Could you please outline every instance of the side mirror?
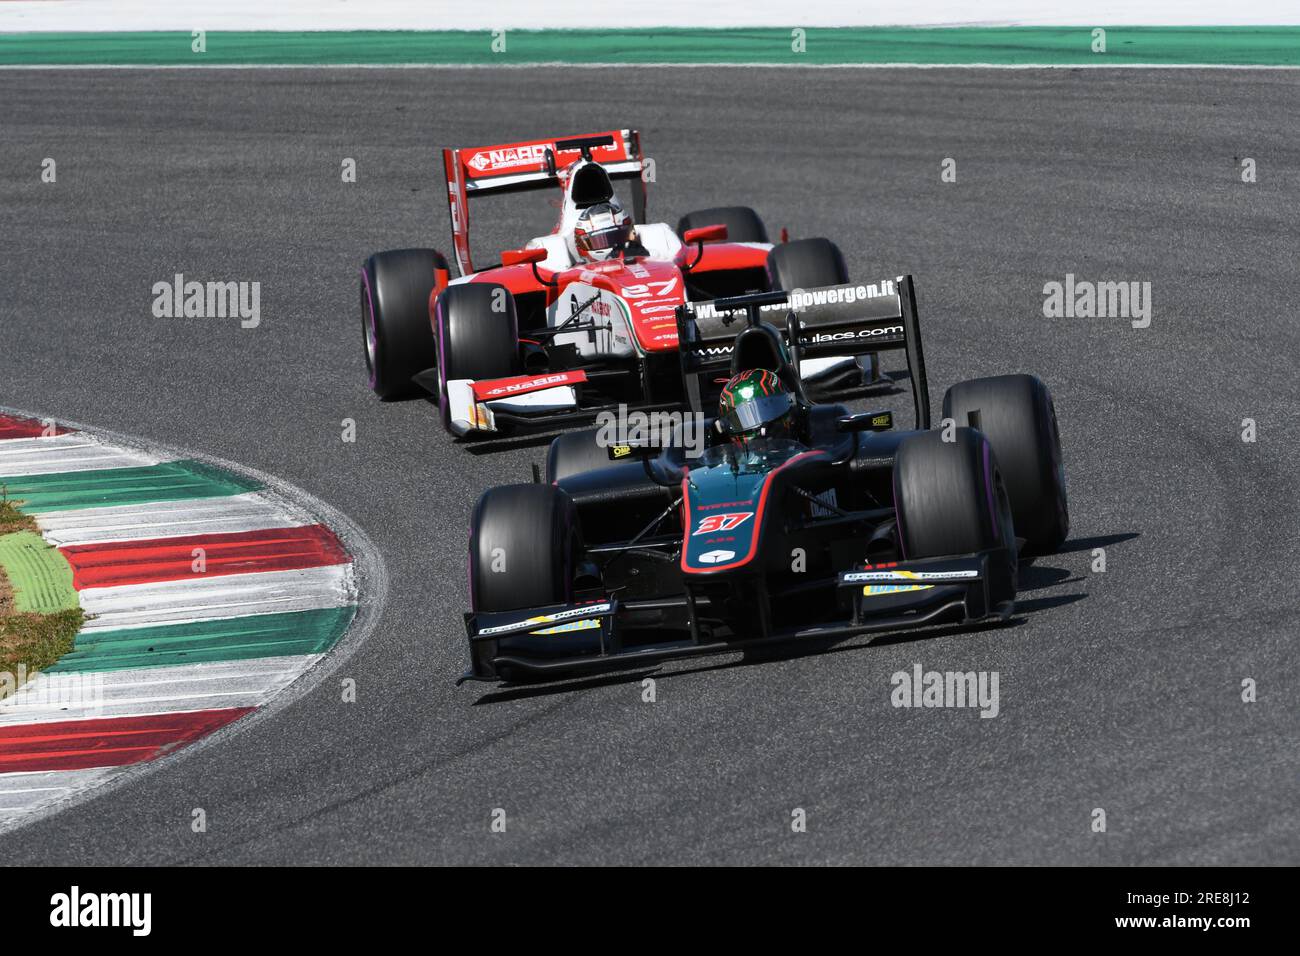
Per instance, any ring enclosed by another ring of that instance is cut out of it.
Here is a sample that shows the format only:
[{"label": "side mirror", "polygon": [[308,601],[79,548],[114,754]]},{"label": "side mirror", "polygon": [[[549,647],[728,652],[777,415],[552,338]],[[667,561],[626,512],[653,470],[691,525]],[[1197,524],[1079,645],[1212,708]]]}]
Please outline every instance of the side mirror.
[{"label": "side mirror", "polygon": [[503,252],[501,257],[502,265],[505,266],[530,263],[535,264],[544,260],[548,257],[548,251],[542,248],[508,250]]},{"label": "side mirror", "polygon": [[875,411],[854,414],[842,417],[837,420],[838,430],[842,432],[885,431],[893,427],[892,411]]},{"label": "side mirror", "polygon": [[689,244],[725,240],[728,234],[728,230],[725,224],[710,225],[698,227],[686,230],[683,236],[684,243]]},{"label": "side mirror", "polygon": [[542,248],[531,248],[502,251],[502,265],[506,266],[522,264],[531,264],[534,277],[540,284],[553,287],[557,285],[557,280],[544,278],[538,270],[537,264],[547,258],[549,252]]},{"label": "side mirror", "polygon": [[676,466],[668,462],[661,456],[656,456],[652,458],[643,459],[645,473],[650,480],[661,487],[672,488],[678,487],[689,469]]}]

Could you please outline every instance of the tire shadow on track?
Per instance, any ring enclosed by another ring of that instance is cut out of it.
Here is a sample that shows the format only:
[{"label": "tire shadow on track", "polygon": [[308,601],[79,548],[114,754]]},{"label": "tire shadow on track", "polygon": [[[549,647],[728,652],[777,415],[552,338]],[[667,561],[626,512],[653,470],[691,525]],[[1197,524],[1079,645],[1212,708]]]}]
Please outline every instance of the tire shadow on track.
[{"label": "tire shadow on track", "polygon": [[836,653],[859,651],[896,644],[931,640],[954,636],[1015,629],[1028,622],[1018,616],[1005,621],[999,621],[973,627],[957,625],[882,635],[864,641],[862,636],[832,643],[809,641],[785,648],[741,649],[720,656],[726,658],[712,663],[670,670],[652,667],[543,684],[504,684],[499,689],[487,692],[473,702],[473,706],[503,703],[552,695],[639,682],[653,675],[656,681],[747,667],[759,667],[783,661],[820,657]]},{"label": "tire shadow on track", "polygon": [[505,436],[496,438],[478,437],[471,439],[459,439],[454,442],[458,448],[473,456],[480,456],[534,448],[547,448],[555,438],[562,434],[563,430],[556,430],[520,435]]},{"label": "tire shadow on track", "polygon": [[[805,641],[792,646],[749,650],[739,649],[712,663],[665,671],[655,666],[545,683],[506,684],[485,693],[473,702],[473,707],[639,682],[652,675],[658,680],[792,660],[969,634],[1018,628],[1028,623],[1027,615],[1052,608],[1061,607],[1086,599],[1089,594],[1081,591],[1017,600],[1014,618],[975,626],[951,625],[877,635],[827,641]],[[1067,569],[1042,564],[1032,559],[1021,564],[1018,585],[1020,592],[1042,590],[1085,581]],[[1069,554],[1129,541],[1139,537],[1138,531],[1067,540],[1056,553]]]},{"label": "tire shadow on track", "polygon": [[1070,539],[1063,543],[1056,553],[1061,554],[1073,553],[1103,547],[1107,547],[1133,540],[1141,536],[1141,532],[1129,532],[1107,535],[1101,535],[1085,538],[1076,538]]}]

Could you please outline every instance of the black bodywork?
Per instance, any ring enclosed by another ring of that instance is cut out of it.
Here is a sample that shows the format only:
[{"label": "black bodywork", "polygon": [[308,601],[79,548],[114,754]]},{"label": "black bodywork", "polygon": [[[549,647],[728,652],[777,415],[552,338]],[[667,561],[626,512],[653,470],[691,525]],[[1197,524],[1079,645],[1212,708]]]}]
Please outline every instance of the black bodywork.
[{"label": "black bodywork", "polygon": [[[906,562],[899,548],[892,469],[900,442],[930,427],[928,390],[911,276],[866,287],[871,294],[788,309],[786,292],[767,292],[679,308],[680,374],[693,410],[703,415],[708,383],[736,368],[768,367],[783,377],[800,400],[802,452],[772,470],[761,486],[753,524],[752,557],[713,569],[700,563],[691,542],[699,513],[685,478],[695,467],[680,447],[624,446],[610,450],[610,466],[564,477],[557,484],[573,503],[581,545],[576,561],[572,602],[498,613],[466,613],[472,665],[462,680],[507,680],[558,677],[785,643],[832,641],[864,633],[942,623],[967,624],[1010,614],[1015,590],[1016,555],[1004,548],[951,557]],[[889,412],[850,415],[843,405],[809,403],[795,371],[801,358],[866,349],[905,351],[914,399],[915,429],[894,432]],[[763,319],[779,309],[785,312],[782,332]],[[729,441],[709,428],[713,445]]]}]

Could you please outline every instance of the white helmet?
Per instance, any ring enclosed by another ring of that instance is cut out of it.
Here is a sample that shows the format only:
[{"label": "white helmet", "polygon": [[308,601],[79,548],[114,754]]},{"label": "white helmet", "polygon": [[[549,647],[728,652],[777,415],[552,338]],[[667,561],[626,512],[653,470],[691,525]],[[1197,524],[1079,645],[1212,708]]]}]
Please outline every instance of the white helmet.
[{"label": "white helmet", "polygon": [[625,244],[631,238],[633,223],[616,198],[612,198],[606,202],[597,203],[579,210],[575,226],[570,241],[570,251],[576,260],[603,260],[609,257],[612,251]]}]

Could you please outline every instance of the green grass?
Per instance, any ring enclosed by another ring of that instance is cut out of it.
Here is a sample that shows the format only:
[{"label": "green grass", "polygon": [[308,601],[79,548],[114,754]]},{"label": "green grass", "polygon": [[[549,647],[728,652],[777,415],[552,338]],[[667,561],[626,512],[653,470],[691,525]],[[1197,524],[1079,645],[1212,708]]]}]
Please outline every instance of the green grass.
[{"label": "green grass", "polygon": [[80,607],[47,615],[22,612],[7,614],[0,608],[0,675],[12,675],[0,679],[0,699],[16,688],[20,679],[24,683],[34,677],[37,672],[50,666],[71,650],[85,617]]},{"label": "green grass", "polygon": [[[84,621],[84,613],[80,607],[45,614],[17,611],[13,589],[4,570],[0,566],[0,699],[15,690],[20,679],[30,680],[39,671],[50,666],[71,650]],[[16,532],[34,532],[38,529],[33,519],[19,511],[0,488],[0,538]]]},{"label": "green grass", "polygon": [[0,486],[0,535],[6,534],[16,531],[39,531],[34,518],[18,510],[16,503],[8,498],[7,491],[4,486]]}]

